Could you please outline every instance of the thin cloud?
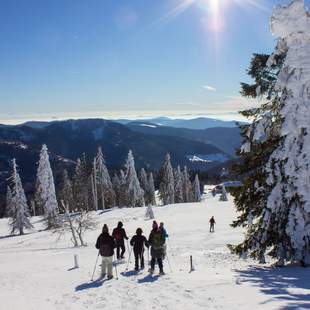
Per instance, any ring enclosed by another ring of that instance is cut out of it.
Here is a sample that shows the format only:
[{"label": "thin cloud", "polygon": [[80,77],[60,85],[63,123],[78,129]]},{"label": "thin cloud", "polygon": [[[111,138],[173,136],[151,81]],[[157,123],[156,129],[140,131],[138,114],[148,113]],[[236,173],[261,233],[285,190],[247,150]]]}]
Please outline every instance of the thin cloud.
[{"label": "thin cloud", "polygon": [[216,88],[212,86],[208,85],[201,86],[203,87],[203,88],[209,91],[216,92]]}]

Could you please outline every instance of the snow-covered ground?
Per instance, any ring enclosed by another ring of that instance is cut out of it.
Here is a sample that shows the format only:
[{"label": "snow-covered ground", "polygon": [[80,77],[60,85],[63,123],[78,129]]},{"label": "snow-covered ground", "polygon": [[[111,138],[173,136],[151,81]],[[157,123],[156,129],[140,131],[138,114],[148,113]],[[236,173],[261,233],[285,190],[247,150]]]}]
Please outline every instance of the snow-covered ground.
[{"label": "snow-covered ground", "polygon": [[[231,197],[228,202],[219,202],[217,198],[207,197],[202,203],[184,204],[154,208],[156,219],[164,222],[170,236],[168,243],[168,255],[172,271],[166,259],[164,262],[165,276],[148,275],[147,269],[137,275],[132,272],[133,264],[132,260],[129,271],[125,273],[126,263],[116,265],[120,279],[102,282],[90,281],[97,254],[94,244],[104,222],[112,229],[119,220],[123,221],[128,234],[132,237],[137,227],[141,227],[148,237],[152,222],[144,220],[145,208],[130,209],[117,209],[98,215],[99,226],[97,231],[89,232],[86,237],[88,247],[75,249],[71,247],[70,239],[56,241],[57,237],[49,232],[35,232],[24,236],[8,237],[7,219],[0,220],[0,284],[0,310],[99,309],[183,309],[310,309],[310,270],[305,268],[291,267],[276,269],[258,265],[250,260],[239,259],[229,253],[226,244],[241,241],[242,231],[229,226],[235,214]],[[208,233],[208,220],[213,215],[217,221],[215,233]],[[189,274],[189,255],[193,255],[195,271]],[[74,253],[78,255],[80,268],[74,270]],[[40,229],[39,218],[34,218],[35,228]],[[100,269],[98,265],[96,277],[98,277]]]}]

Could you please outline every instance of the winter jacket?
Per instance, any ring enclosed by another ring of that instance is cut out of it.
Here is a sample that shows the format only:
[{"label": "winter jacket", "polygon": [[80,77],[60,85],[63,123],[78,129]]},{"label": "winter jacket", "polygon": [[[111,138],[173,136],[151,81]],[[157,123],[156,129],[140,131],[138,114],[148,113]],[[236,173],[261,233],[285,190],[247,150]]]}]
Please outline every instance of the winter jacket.
[{"label": "winter jacket", "polygon": [[163,234],[164,240],[165,241],[167,240],[165,239],[169,237],[169,236],[165,228],[160,228],[161,233]]},{"label": "winter jacket", "polygon": [[116,245],[120,245],[124,244],[124,239],[128,240],[129,239],[126,234],[125,229],[117,227],[117,228],[114,229],[112,233],[112,237],[114,238]]},{"label": "winter jacket", "polygon": [[165,242],[164,237],[161,231],[159,230],[152,230],[150,234],[148,242],[151,247],[151,256],[155,258],[162,258],[164,254],[164,246]]},{"label": "winter jacket", "polygon": [[115,244],[114,239],[107,233],[103,233],[99,235],[99,236],[96,243],[96,248],[99,249],[100,255],[104,257],[109,257],[114,255],[114,248],[116,247]]},{"label": "winter jacket", "polygon": [[130,242],[130,245],[133,246],[134,253],[142,253],[144,250],[144,244],[146,247],[150,247],[149,246],[148,242],[145,236],[141,235],[136,235],[134,236],[133,236]]}]

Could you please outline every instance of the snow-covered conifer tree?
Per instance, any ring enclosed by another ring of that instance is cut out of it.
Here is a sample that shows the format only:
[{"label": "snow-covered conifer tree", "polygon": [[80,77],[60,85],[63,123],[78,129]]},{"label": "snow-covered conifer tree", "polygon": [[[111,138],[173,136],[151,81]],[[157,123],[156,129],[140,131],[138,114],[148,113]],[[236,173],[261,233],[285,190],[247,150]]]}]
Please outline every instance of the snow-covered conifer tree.
[{"label": "snow-covered conifer tree", "polygon": [[164,161],[163,165],[160,171],[160,177],[159,194],[162,201],[164,205],[171,204],[173,204],[175,201],[174,184],[174,180],[173,169],[171,165],[170,156],[171,155],[167,154]]},{"label": "snow-covered conifer tree", "polygon": [[110,176],[107,168],[105,162],[101,147],[99,147],[95,162],[96,169],[95,174],[96,185],[98,196],[98,197],[101,202],[102,209],[113,207],[115,204],[115,192],[114,192]]},{"label": "snow-covered conifer tree", "polygon": [[64,202],[68,208],[69,213],[70,212],[74,211],[75,207],[74,205],[73,190],[73,186],[69,176],[68,173],[67,169],[64,169],[63,172],[62,179],[60,183],[59,196],[59,201],[64,201]]},{"label": "snow-covered conifer tree", "polygon": [[153,212],[152,205],[148,205],[146,208],[146,212],[145,217],[147,219],[154,219],[155,217]]},{"label": "snow-covered conifer tree", "polygon": [[219,199],[221,201],[228,201],[227,193],[225,185],[223,183],[222,187],[222,191]]},{"label": "snow-covered conifer tree", "polygon": [[200,202],[201,200],[200,182],[199,179],[198,174],[196,174],[193,186],[193,194],[194,202]]},{"label": "snow-covered conifer tree", "polygon": [[135,164],[133,155],[131,149],[128,154],[128,155],[125,166],[125,180],[126,206],[131,207],[142,207],[145,205],[144,200],[144,192],[141,188],[140,185],[135,168]]},{"label": "snow-covered conifer tree", "polygon": [[115,173],[112,179],[112,184],[115,195],[115,202],[116,206],[120,206],[121,205],[120,202],[121,189],[121,185],[120,180],[117,174],[118,173]]},{"label": "snow-covered conifer tree", "polygon": [[12,192],[10,186],[7,186],[6,199],[6,210],[5,212],[8,217],[11,217],[14,213],[12,202]]},{"label": "snow-covered conifer tree", "polygon": [[185,165],[183,172],[182,178],[183,188],[183,202],[189,203],[187,202],[193,202],[193,194],[192,185],[190,179],[190,177],[188,173],[187,167]]},{"label": "snow-covered conifer tree", "polygon": [[59,212],[58,205],[56,197],[54,180],[52,171],[49,160],[48,150],[46,145],[44,144],[41,149],[39,163],[37,171],[36,196],[37,203],[42,206],[44,211],[44,215],[47,226],[48,229],[53,228],[58,226],[58,216]]},{"label": "snow-covered conifer tree", "polygon": [[24,191],[22,185],[20,177],[17,170],[16,162],[14,158],[13,163],[13,172],[11,178],[12,186],[11,195],[11,199],[9,207],[10,207],[9,211],[10,219],[9,224],[11,228],[11,233],[18,231],[20,235],[24,235],[24,229],[31,229],[32,227],[29,218],[29,209]]},{"label": "snow-covered conifer tree", "polygon": [[73,177],[73,190],[75,206],[76,210],[80,211],[83,210],[90,210],[90,201],[93,201],[93,196],[89,193],[91,193],[91,174],[90,170],[84,155],[82,158],[82,161],[79,157],[76,164],[75,173]]},{"label": "snow-covered conifer tree", "polygon": [[174,171],[174,179],[175,185],[174,183],[175,191],[175,203],[182,203],[183,201],[183,180],[182,173],[179,165]]},{"label": "snow-covered conifer tree", "polygon": [[144,192],[144,196],[145,204],[148,205],[147,196],[148,192],[148,188],[149,186],[146,172],[144,168],[142,168],[139,173],[139,177],[140,185],[142,189]]},{"label": "snow-covered conifer tree", "polygon": [[150,205],[156,205],[155,191],[155,187],[154,183],[153,174],[152,172],[149,173],[148,182],[147,199],[147,204]]},{"label": "snow-covered conifer tree", "polygon": [[[310,63],[309,59],[310,47],[310,15],[305,9],[303,0],[295,0],[290,5],[275,7],[271,20],[271,31],[279,40],[276,50],[268,61],[269,68],[277,64],[277,58],[282,55],[286,55],[284,63],[280,68],[274,89],[278,96],[278,104],[273,104],[273,109],[279,117],[271,117],[272,113],[262,115],[256,126],[250,141],[254,144],[266,140],[270,132],[278,139],[269,153],[265,151],[266,164],[263,171],[265,178],[265,183],[258,178],[253,195],[265,197],[260,199],[261,204],[251,210],[252,224],[248,225],[245,241],[232,249],[239,254],[243,250],[248,250],[251,256],[260,259],[269,250],[269,254],[282,264],[286,261],[297,261],[303,264],[310,264],[310,237],[309,220],[310,216],[309,181],[310,153],[308,148],[310,144],[310,106]],[[251,144],[247,144],[243,149],[244,152],[251,152]],[[273,130],[276,121],[277,131]],[[242,213],[243,219],[247,213]],[[239,217],[239,226],[242,221]],[[244,191],[248,190],[246,184]]]}]

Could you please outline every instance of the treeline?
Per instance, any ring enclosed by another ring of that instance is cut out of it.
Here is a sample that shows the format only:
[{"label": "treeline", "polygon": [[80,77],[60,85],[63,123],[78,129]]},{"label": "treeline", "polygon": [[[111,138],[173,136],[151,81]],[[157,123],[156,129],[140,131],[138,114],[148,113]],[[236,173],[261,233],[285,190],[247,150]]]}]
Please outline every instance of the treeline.
[{"label": "treeline", "polygon": [[[27,201],[19,175],[16,163],[13,159],[13,171],[7,188],[6,207],[6,214],[10,219],[10,223],[13,233],[17,231],[22,235],[25,228],[31,228],[28,216],[43,215],[45,220],[47,230],[59,226],[59,213],[71,212],[86,212],[96,210],[102,210],[114,207],[140,207],[156,205],[156,193],[153,173],[142,168],[137,174],[135,167],[133,152],[129,151],[123,170],[116,171],[111,178],[105,162],[104,156],[100,147],[94,159],[90,162],[84,155],[76,161],[76,165],[71,177],[67,170],[63,169],[61,180],[56,190],[53,174],[50,164],[47,146],[43,144],[37,170],[34,199],[30,199],[30,208]],[[173,170],[171,163],[170,156],[168,153],[157,176],[158,196],[161,204],[165,205],[174,203],[197,202],[201,200],[201,186],[197,174],[192,183],[186,165],[182,171],[179,166]]]}]

